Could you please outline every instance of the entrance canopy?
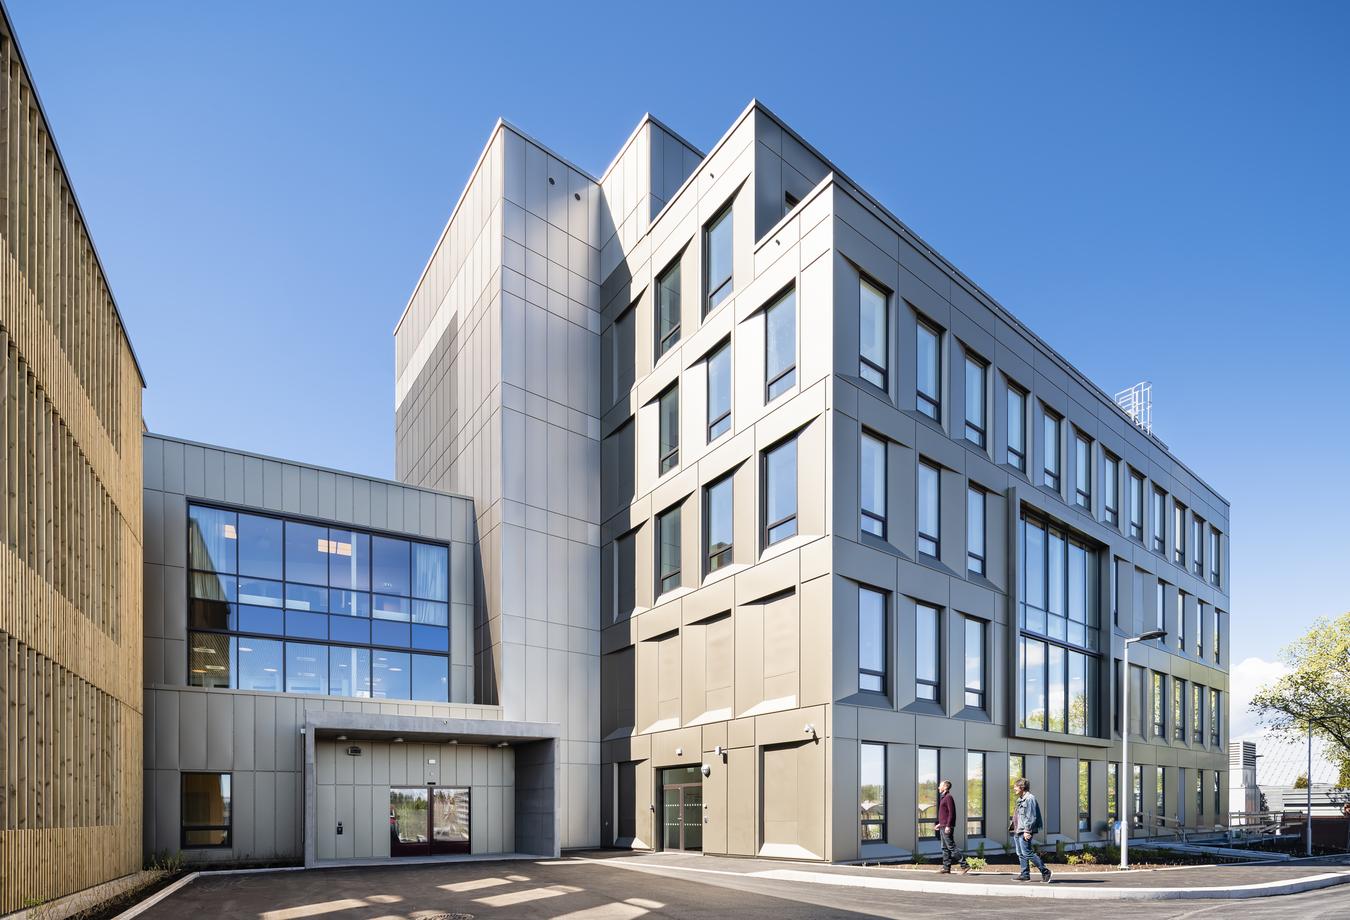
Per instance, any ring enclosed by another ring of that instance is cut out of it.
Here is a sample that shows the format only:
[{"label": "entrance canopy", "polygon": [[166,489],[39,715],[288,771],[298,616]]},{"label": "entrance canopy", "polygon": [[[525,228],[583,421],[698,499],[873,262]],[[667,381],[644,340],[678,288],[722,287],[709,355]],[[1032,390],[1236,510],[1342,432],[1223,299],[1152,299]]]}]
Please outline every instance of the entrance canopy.
[{"label": "entrance canopy", "polygon": [[514,761],[512,800],[514,807],[514,852],[555,858],[559,852],[559,723],[549,723],[447,718],[357,712],[308,710],[305,726],[305,864],[308,868],[322,864],[318,854],[318,778],[316,750],[320,744],[351,745],[390,743],[474,745],[491,748],[510,748]]}]

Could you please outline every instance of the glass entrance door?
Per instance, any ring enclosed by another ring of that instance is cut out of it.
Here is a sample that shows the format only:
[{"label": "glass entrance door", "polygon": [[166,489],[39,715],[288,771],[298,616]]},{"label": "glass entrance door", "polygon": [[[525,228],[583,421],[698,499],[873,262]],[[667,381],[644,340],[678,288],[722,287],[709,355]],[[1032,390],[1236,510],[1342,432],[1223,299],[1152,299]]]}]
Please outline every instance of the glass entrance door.
[{"label": "glass entrance door", "polygon": [[470,813],[470,789],[437,787],[433,789],[431,849],[433,854],[470,853],[469,819]]},{"label": "glass entrance door", "polygon": [[703,804],[700,773],[698,767],[667,769],[662,771],[662,781],[663,849],[668,850],[680,850],[699,851],[702,847]]},{"label": "glass entrance door", "polygon": [[390,855],[395,857],[449,854],[466,854],[470,852],[470,790],[466,788],[428,786],[424,787],[391,787],[389,795],[390,839]]}]

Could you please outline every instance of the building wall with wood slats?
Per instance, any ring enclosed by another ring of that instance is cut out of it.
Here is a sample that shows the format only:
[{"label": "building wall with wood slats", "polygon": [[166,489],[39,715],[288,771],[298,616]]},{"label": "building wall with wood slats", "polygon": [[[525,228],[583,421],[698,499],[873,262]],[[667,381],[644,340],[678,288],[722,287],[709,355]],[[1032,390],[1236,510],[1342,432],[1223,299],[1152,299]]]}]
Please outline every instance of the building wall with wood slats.
[{"label": "building wall with wood slats", "polygon": [[0,15],[0,914],[52,899],[138,870],[142,815],[142,464],[140,371],[6,18]]}]

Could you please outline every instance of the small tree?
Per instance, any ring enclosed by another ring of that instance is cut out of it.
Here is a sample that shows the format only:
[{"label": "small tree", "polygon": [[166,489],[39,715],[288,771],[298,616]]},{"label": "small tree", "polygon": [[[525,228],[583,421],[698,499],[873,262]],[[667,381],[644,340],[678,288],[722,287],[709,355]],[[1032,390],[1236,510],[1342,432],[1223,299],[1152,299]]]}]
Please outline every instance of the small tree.
[{"label": "small tree", "polygon": [[1294,781],[1293,788],[1298,789],[1307,789],[1309,784],[1308,779],[1306,774],[1299,774]]},{"label": "small tree", "polygon": [[1328,756],[1340,764],[1342,786],[1350,777],[1350,612],[1333,619],[1318,619],[1307,634],[1281,652],[1281,658],[1291,669],[1289,673],[1259,691],[1252,700],[1251,707],[1271,730],[1293,740],[1310,732],[1329,744]]}]

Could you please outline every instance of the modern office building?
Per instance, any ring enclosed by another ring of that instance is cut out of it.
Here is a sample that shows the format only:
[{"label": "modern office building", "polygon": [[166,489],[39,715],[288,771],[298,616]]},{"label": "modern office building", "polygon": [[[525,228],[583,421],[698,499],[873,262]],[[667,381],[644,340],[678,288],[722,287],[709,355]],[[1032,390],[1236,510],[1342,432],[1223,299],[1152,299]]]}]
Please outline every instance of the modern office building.
[{"label": "modern office building", "polygon": [[[1226,819],[1228,503],[1114,401],[761,105],[753,102],[707,155],[652,118],[644,118],[599,179],[504,123],[498,123],[396,329],[397,478],[473,499],[484,577],[475,659],[476,702],[500,705],[504,718],[561,725],[561,846],[614,845],[829,860],[895,857],[931,849],[937,780],[950,778],[967,819],[959,834],[967,846],[1004,843],[1010,779],[1028,775],[1047,811],[1046,841],[1101,841],[1117,814],[1133,815],[1140,835]],[[1122,682],[1129,685],[1132,768],[1121,776]],[[1167,639],[1134,645],[1129,675],[1120,674],[1124,639],[1158,626]]]},{"label": "modern office building", "polygon": [[7,15],[0,6],[0,419],[0,913],[97,885],[139,869],[141,859],[141,594],[140,427],[143,378]]}]

